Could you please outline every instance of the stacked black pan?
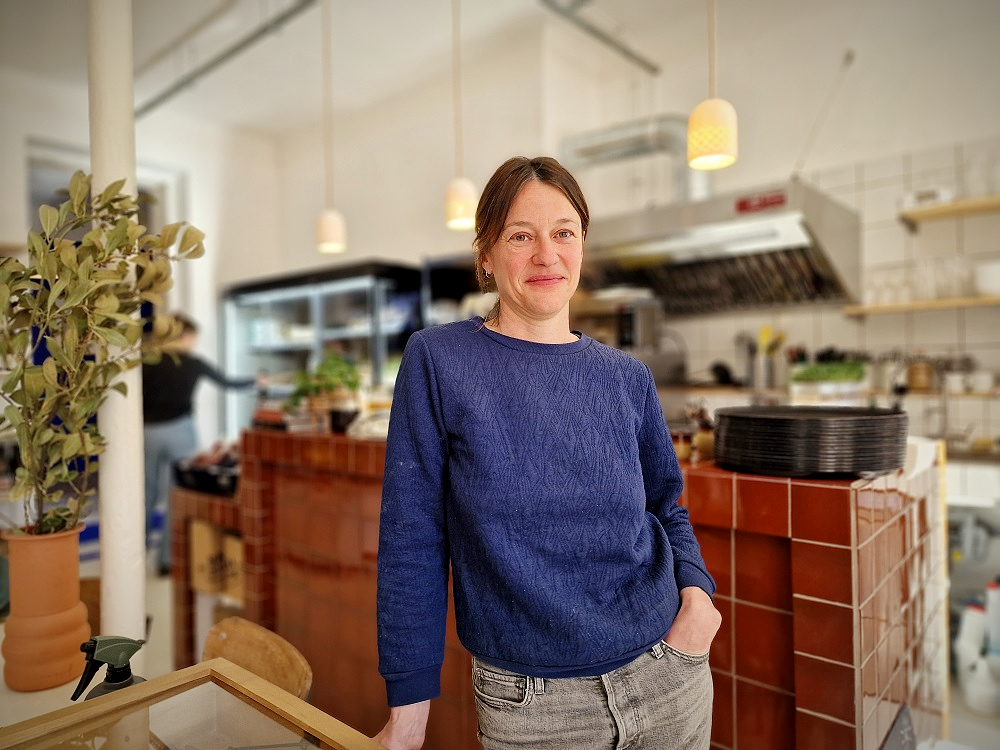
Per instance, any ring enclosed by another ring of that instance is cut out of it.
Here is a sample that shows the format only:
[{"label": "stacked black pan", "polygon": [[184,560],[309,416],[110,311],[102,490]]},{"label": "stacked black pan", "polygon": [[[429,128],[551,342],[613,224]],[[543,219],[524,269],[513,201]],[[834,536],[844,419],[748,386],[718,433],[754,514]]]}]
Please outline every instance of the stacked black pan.
[{"label": "stacked black pan", "polygon": [[817,475],[868,475],[888,472],[903,466],[906,451],[907,417],[905,412],[878,408],[803,406],[751,406],[719,409],[716,413],[714,456],[717,465],[741,472],[794,477]]}]

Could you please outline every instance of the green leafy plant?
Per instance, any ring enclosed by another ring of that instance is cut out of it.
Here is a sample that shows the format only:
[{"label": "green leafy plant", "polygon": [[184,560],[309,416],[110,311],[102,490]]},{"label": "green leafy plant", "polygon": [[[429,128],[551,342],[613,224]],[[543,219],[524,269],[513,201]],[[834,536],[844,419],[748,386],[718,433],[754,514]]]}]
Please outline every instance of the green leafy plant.
[{"label": "green leafy plant", "polygon": [[[145,359],[156,360],[180,332],[180,326],[169,316],[154,316],[151,333],[143,334],[142,303],[161,305],[172,283],[171,260],[203,256],[203,232],[180,223],[168,225],[157,236],[133,220],[139,211],[135,199],[121,192],[125,180],[116,181],[96,196],[91,196],[91,177],[77,171],[69,183],[69,199],[58,207],[43,206],[38,210],[42,231],[29,233],[26,264],[14,256],[0,259],[0,370],[0,393],[5,401],[0,428],[11,427],[16,434],[21,460],[11,494],[24,499],[24,523],[10,524],[25,533],[42,534],[76,528],[94,494],[99,457],[107,445],[95,416],[112,391],[127,392],[119,376]],[[87,233],[76,243],[69,236],[82,227]]]},{"label": "green leafy plant", "polygon": [[851,360],[846,361],[817,363],[806,366],[794,373],[790,379],[794,382],[856,382],[864,379],[866,371],[865,362]]},{"label": "green leafy plant", "polygon": [[296,376],[295,387],[290,397],[290,404],[297,407],[304,399],[333,394],[342,391],[356,392],[360,385],[360,374],[356,365],[336,353],[328,352],[314,369],[300,372]]}]

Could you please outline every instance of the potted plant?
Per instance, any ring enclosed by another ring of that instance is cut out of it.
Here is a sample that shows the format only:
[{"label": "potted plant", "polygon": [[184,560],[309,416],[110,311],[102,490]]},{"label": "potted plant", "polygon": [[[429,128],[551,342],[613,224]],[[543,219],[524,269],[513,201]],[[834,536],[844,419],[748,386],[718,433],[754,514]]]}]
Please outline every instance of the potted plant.
[{"label": "potted plant", "polygon": [[311,412],[322,415],[324,424],[328,422],[334,432],[344,432],[350,422],[358,414],[357,392],[360,386],[360,374],[356,365],[335,352],[327,352],[315,368],[297,373],[295,387],[290,398],[290,406],[297,407],[304,401]]},{"label": "potted plant", "polygon": [[[24,675],[15,674],[27,658],[38,658],[39,644],[18,639],[40,637],[43,605],[23,601],[29,594],[61,592],[53,606],[64,606],[75,589],[76,604],[69,603],[69,610],[87,610],[79,601],[78,534],[89,503],[97,493],[96,470],[107,441],[97,421],[98,410],[113,390],[124,394],[126,387],[117,377],[146,357],[156,358],[180,331],[170,316],[155,316],[150,327],[140,313],[144,304],[160,305],[172,283],[170,260],[199,257],[204,251],[201,231],[173,223],[154,235],[133,220],[139,211],[135,199],[121,192],[125,180],[115,182],[97,195],[91,195],[91,178],[78,171],[69,182],[69,199],[59,207],[43,206],[39,212],[41,231],[29,233],[26,262],[12,256],[0,260],[0,371],[0,396],[4,402],[0,427],[14,430],[21,458],[11,496],[23,499],[23,518],[5,520],[9,556],[11,600],[4,641],[5,679],[13,690],[33,690],[66,683],[82,672],[80,642],[78,624],[59,626],[62,633],[73,632],[70,666],[56,664],[51,650]],[[41,539],[49,548],[59,539],[69,538],[69,552],[45,551],[42,561],[31,561],[28,542]],[[51,577],[32,582],[30,577],[39,571]],[[45,573],[44,561],[60,563]],[[80,240],[69,238],[84,232]]]}]

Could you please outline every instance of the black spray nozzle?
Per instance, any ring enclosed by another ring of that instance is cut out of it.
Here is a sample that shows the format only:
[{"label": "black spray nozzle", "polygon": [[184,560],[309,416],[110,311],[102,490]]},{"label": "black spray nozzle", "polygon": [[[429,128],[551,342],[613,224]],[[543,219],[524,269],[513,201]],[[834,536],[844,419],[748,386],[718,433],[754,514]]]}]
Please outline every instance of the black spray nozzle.
[{"label": "black spray nozzle", "polygon": [[144,644],[145,640],[135,640],[121,636],[95,636],[81,645],[80,650],[87,655],[85,669],[70,700],[77,700],[90,684],[102,664],[108,664],[106,683],[120,683],[129,680],[132,676],[129,660]]}]

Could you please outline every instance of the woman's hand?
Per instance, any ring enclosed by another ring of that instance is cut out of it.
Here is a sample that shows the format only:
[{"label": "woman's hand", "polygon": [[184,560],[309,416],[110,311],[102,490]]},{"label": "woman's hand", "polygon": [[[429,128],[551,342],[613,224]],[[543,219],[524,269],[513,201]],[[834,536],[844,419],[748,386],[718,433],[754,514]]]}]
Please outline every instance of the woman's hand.
[{"label": "woman's hand", "polygon": [[430,705],[430,700],[391,708],[389,720],[385,726],[373,739],[390,750],[418,750],[423,746]]},{"label": "woman's hand", "polygon": [[703,590],[693,585],[680,590],[681,606],[670,630],[664,640],[668,645],[687,654],[698,655],[706,653],[709,649],[712,641],[720,626],[722,618],[709,595]]}]

